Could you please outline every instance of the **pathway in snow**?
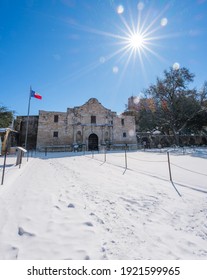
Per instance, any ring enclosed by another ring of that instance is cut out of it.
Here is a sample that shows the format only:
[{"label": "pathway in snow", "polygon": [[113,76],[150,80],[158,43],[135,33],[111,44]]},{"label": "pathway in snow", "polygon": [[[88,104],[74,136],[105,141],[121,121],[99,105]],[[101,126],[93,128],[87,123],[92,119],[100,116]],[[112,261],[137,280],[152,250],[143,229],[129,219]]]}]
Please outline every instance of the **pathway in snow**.
[{"label": "pathway in snow", "polygon": [[[22,169],[14,168],[10,171],[10,179],[7,175],[7,182],[0,190],[0,259],[151,259],[207,259],[207,225],[206,221],[207,215],[207,199],[205,194],[188,188],[180,188],[182,198],[177,195],[170,182],[129,170],[123,176],[123,170],[119,167],[121,154],[117,154],[113,159],[115,165],[100,162],[102,155],[95,155],[94,159],[88,156],[71,156],[67,157],[57,154],[51,157],[30,159],[28,163],[24,163]],[[134,153],[133,157],[140,159],[140,155]],[[138,170],[140,165],[134,165],[134,170]],[[151,171],[156,172],[157,167]]]}]

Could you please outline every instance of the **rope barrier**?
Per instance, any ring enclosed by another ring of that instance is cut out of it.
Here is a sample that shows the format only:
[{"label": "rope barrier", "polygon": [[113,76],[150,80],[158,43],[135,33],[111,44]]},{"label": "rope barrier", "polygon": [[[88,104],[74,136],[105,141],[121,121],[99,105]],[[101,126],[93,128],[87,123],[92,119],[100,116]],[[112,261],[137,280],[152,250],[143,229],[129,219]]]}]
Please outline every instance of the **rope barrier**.
[{"label": "rope barrier", "polygon": [[[145,160],[141,160],[141,159],[131,157],[128,155],[127,157],[138,161],[147,162],[166,162],[164,163],[168,162],[166,160],[160,161]],[[115,157],[122,157],[122,155],[115,155],[111,153],[109,154]]]},{"label": "rope barrier", "polygon": [[170,164],[179,168],[193,173],[205,176],[207,177],[207,174],[205,174],[195,171],[182,167],[173,163]]},{"label": "rope barrier", "polygon": [[168,162],[166,160],[160,161],[144,160],[142,160],[137,158],[129,157],[129,156],[127,157],[138,161],[147,162],[166,162],[164,163]]}]

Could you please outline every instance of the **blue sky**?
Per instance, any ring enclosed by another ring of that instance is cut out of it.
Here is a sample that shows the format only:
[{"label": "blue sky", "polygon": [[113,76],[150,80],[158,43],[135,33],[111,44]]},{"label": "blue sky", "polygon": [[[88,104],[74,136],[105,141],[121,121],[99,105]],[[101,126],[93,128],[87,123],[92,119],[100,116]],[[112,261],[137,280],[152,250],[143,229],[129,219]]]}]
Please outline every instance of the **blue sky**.
[{"label": "blue sky", "polygon": [[[91,97],[95,97],[106,107],[119,113],[123,111],[130,95],[139,96],[143,90],[156,81],[156,77],[162,77],[164,71],[176,63],[182,67],[186,67],[196,75],[193,86],[199,89],[207,78],[206,58],[207,54],[207,0],[174,0],[170,1],[160,0],[127,1],[105,0],[0,0],[0,104],[14,110],[16,115],[26,115],[27,111],[29,91],[30,86],[42,96],[42,101],[32,98],[30,114],[38,114],[38,110],[60,111],[64,112],[67,108],[82,105]],[[134,33],[141,33],[141,41],[137,47],[131,39]]]}]

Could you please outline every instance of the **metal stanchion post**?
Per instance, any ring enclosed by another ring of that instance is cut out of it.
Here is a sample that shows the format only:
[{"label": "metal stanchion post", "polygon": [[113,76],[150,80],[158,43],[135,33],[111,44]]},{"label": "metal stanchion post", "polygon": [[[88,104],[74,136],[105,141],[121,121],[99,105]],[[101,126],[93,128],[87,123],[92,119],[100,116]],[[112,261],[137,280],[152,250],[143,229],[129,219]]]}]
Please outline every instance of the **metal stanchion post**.
[{"label": "metal stanchion post", "polygon": [[29,159],[29,150],[27,150],[27,163]]},{"label": "metal stanchion post", "polygon": [[169,152],[167,152],[168,162],[169,172],[170,180],[172,183],[172,177],[171,170],[170,159]]},{"label": "metal stanchion post", "polygon": [[127,147],[127,143],[125,146],[125,167],[127,170],[127,151],[126,153]]},{"label": "metal stanchion post", "polygon": [[3,185],[4,181],[5,172],[6,164],[7,150],[7,147],[5,151],[4,162],[3,167],[2,178],[1,185]]}]

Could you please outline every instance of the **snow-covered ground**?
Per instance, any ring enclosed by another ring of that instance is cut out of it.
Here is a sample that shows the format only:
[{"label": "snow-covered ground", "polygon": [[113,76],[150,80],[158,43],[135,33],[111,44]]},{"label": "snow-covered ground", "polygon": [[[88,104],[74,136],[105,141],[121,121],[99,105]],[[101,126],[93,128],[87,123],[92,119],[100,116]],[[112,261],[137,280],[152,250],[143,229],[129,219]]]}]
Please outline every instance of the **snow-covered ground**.
[{"label": "snow-covered ground", "polygon": [[[24,158],[21,168],[14,165],[16,159],[12,156],[7,157],[7,166],[4,185],[0,187],[0,259],[97,259],[132,259],[207,259],[207,153],[205,149],[188,152],[170,150],[170,156],[173,184],[169,180],[169,172],[166,151],[148,151],[128,152],[127,157],[127,170],[125,170],[125,152],[108,153],[106,156],[102,153],[92,155],[79,153],[60,153],[38,154],[28,161]],[[3,157],[0,157],[0,178],[2,174]]]}]

